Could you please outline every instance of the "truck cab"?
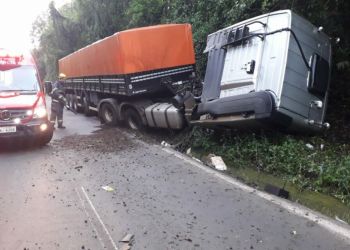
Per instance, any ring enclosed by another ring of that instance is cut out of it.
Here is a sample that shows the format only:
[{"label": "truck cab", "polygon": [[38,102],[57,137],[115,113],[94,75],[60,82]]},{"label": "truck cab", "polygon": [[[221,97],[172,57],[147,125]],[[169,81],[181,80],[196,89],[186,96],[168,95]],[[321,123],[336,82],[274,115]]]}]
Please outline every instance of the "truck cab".
[{"label": "truck cab", "polygon": [[32,56],[13,53],[0,48],[0,139],[1,145],[5,145],[14,141],[28,142],[38,145],[45,145],[50,141],[53,135],[53,128],[49,120],[46,106],[44,90],[40,80],[36,65]]}]

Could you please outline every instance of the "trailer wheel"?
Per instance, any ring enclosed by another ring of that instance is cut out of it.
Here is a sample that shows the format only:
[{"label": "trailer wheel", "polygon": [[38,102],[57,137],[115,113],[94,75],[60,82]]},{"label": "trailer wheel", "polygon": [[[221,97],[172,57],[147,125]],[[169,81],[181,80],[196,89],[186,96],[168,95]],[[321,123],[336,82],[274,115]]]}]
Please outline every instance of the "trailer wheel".
[{"label": "trailer wheel", "polygon": [[84,96],[83,99],[83,112],[85,115],[86,116],[91,116],[93,115],[91,110],[89,108],[89,102],[86,96]]},{"label": "trailer wheel", "polygon": [[135,130],[142,130],[143,126],[142,120],[139,113],[134,109],[132,108],[129,108],[124,111],[125,120],[129,128]]},{"label": "trailer wheel", "polygon": [[103,103],[100,110],[100,117],[106,125],[111,126],[115,126],[118,124],[118,120],[117,111],[112,104],[108,103]]},{"label": "trailer wheel", "polygon": [[76,96],[74,94],[71,101],[71,105],[72,109],[78,113],[81,113],[82,112],[81,107],[78,106],[78,100]]},{"label": "trailer wheel", "polygon": [[70,107],[73,107],[71,106],[72,104],[72,100],[71,95],[66,95],[66,101],[67,99],[66,105]]}]

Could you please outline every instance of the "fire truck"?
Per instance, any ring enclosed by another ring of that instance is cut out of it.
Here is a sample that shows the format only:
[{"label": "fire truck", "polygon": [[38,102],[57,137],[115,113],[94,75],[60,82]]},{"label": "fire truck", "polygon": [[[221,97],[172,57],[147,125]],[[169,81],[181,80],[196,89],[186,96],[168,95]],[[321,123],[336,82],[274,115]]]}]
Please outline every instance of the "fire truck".
[{"label": "fire truck", "polygon": [[49,122],[45,99],[44,91],[37,69],[34,59],[30,54],[22,54],[0,48],[0,144],[5,145],[14,141],[26,142],[33,143],[37,145],[45,145],[52,139],[53,133],[53,128]]}]

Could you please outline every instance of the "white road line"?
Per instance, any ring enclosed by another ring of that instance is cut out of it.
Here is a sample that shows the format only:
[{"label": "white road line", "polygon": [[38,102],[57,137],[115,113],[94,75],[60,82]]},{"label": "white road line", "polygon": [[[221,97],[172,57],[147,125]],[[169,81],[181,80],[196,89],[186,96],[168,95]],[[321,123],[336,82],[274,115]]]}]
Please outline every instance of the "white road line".
[{"label": "white road line", "polygon": [[75,190],[76,192],[82,205],[84,211],[88,218],[91,225],[92,225],[93,229],[96,234],[99,241],[102,247],[102,248],[106,248],[106,247],[95,226],[93,222],[91,217],[86,208],[85,203],[80,194],[78,190],[76,188]]},{"label": "white road line", "polygon": [[221,173],[206,166],[196,161],[191,158],[180,153],[172,149],[168,148],[162,148],[162,150],[200,169],[235,186],[240,189],[246,192],[252,193],[259,197],[264,199],[277,205],[283,208],[291,213],[317,223],[319,225],[325,229],[340,236],[341,236],[350,242],[350,227],[346,225],[340,225],[340,223],[336,222],[325,216],[312,210],[302,206],[294,204],[286,200],[255,189],[246,185],[231,177]]},{"label": "white road line", "polygon": [[118,248],[115,243],[104,223],[96,210],[96,209],[88,196],[84,188],[85,187],[81,187],[81,189],[83,193],[91,208],[95,214],[98,220],[103,228],[111,243],[114,249],[114,250],[118,250]]}]

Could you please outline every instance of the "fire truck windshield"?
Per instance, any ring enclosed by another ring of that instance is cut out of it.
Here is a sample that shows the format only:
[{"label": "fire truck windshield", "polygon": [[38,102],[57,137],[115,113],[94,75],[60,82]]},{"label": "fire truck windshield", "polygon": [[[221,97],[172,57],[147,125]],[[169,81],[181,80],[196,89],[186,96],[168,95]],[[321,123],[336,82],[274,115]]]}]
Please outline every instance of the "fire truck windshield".
[{"label": "fire truck windshield", "polygon": [[37,91],[39,88],[38,80],[35,67],[31,66],[21,66],[15,68],[3,71],[0,70],[0,91]]}]

